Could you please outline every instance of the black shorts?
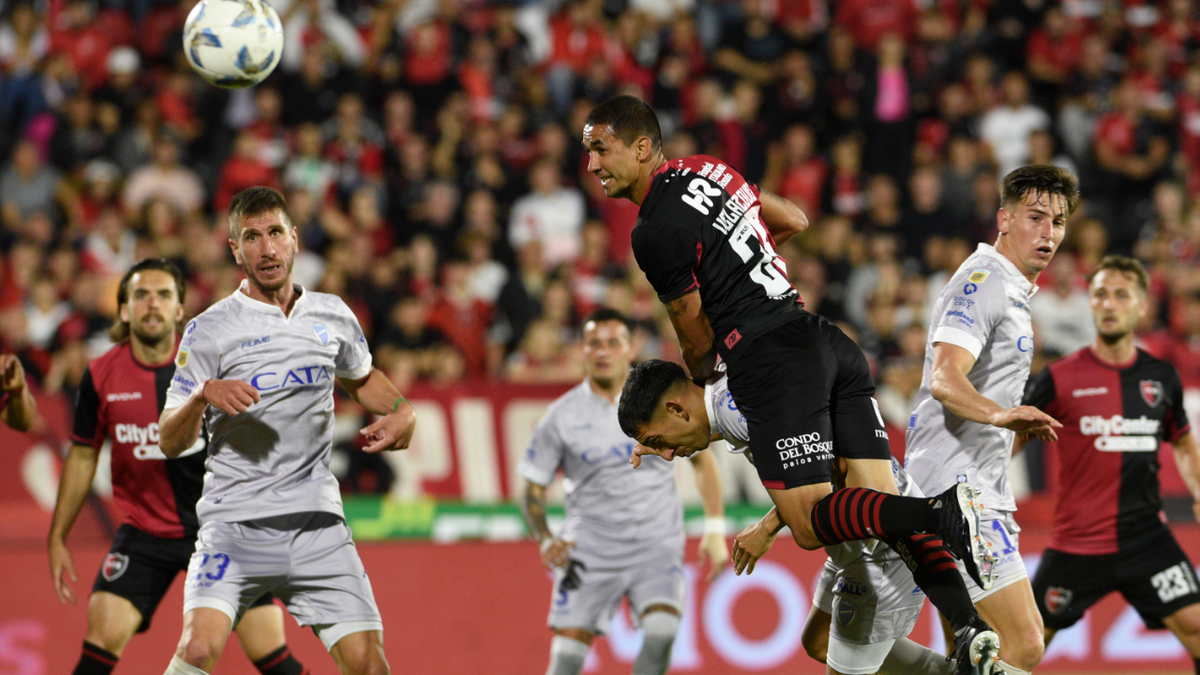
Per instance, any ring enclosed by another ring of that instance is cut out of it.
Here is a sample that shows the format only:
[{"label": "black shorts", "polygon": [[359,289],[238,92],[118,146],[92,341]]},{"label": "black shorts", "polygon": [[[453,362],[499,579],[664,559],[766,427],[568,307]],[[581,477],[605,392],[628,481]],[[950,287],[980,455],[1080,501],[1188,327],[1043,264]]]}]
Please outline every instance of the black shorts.
[{"label": "black shorts", "polygon": [[1136,609],[1148,629],[1164,629],[1163,619],[1183,608],[1200,601],[1200,588],[1194,568],[1169,531],[1164,537],[1149,545],[1125,552],[1106,555],[1077,555],[1046,548],[1032,583],[1034,596],[1046,627],[1060,631],[1073,625],[1083,616],[1086,610],[1110,592],[1117,591]]},{"label": "black shorts", "polygon": [[800,311],[797,318],[769,331],[749,344],[728,372],[730,390],[748,424],[751,456],[763,485],[774,490],[830,482],[833,456],[851,459],[891,459],[890,447],[882,418],[873,396],[875,389],[865,356],[853,341],[823,317]]},{"label": "black shorts", "polygon": [[[157,607],[179,572],[186,572],[191,557],[195,550],[195,536],[177,539],[160,537],[146,533],[127,523],[120,526],[110,551],[103,561],[93,586],[92,592],[103,591],[129,600],[143,617],[137,632],[146,632]],[[274,597],[268,592],[253,603],[253,607],[274,603]]]}]

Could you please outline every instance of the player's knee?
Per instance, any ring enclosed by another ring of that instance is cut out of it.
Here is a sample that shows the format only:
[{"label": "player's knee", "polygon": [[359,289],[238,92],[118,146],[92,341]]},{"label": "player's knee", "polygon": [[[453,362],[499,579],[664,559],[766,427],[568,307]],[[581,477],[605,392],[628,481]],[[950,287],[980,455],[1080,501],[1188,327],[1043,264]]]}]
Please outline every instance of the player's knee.
[{"label": "player's knee", "polygon": [[1001,648],[1004,653],[1004,660],[1016,667],[1027,672],[1031,672],[1043,658],[1045,650],[1044,640],[1041,630],[1029,629],[1015,639],[1011,639],[1005,642],[1003,636]]},{"label": "player's knee", "polygon": [[663,611],[652,611],[642,617],[643,645],[634,663],[633,675],[661,675],[666,672],[669,666],[672,647],[680,624],[679,614]]},{"label": "player's knee", "polygon": [[132,636],[127,630],[123,630],[107,625],[91,626],[90,625],[84,641],[112,654],[120,655]]},{"label": "player's knee", "polygon": [[811,523],[806,522],[795,526],[789,524],[789,528],[792,533],[793,539],[798,546],[805,550],[816,550],[826,546],[816,536],[812,528]]},{"label": "player's knee", "polygon": [[188,665],[207,671],[219,658],[223,645],[215,640],[207,639],[203,636],[196,634],[191,634],[186,636],[179,646],[176,655]]},{"label": "player's knee", "polygon": [[390,671],[389,667],[382,655],[382,651],[377,644],[367,640],[359,641],[348,641],[344,640],[337,643],[340,658],[339,662],[343,675],[387,675]]}]

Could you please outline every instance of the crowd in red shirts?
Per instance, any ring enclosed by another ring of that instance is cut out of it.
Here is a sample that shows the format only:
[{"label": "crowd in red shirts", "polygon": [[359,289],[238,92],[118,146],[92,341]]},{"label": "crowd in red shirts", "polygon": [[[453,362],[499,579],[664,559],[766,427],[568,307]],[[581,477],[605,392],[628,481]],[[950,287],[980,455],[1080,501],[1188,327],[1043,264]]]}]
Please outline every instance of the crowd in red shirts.
[{"label": "crowd in red shirts", "polygon": [[114,312],[114,280],[139,257],[162,256],[180,263],[190,280],[189,313],[232,291],[241,275],[227,249],[224,212],[235,192],[255,184],[284,191],[303,244],[295,276],[305,287],[342,294],[358,314],[380,363],[399,383],[494,378],[523,382],[572,382],[582,377],[576,335],[581,316],[604,304],[634,315],[643,356],[675,356],[673,334],[628,249],[637,207],[605,198],[578,144],[583,120],[593,105],[620,92],[650,100],[662,119],[667,155],[716,154],[757,184],[802,204],[813,226],[781,251],[809,308],[843,323],[874,361],[885,410],[902,425],[918,381],[931,297],[978,242],[993,242],[999,180],[1010,169],[1030,162],[1059,163],[1080,175],[1085,201],[1035,301],[1041,354],[1051,358],[1090,340],[1083,279],[1105,251],[1134,252],[1153,269],[1155,307],[1146,321],[1147,344],[1174,360],[1200,395],[1200,28],[1195,0],[569,0],[562,2],[283,0],[274,4],[285,24],[285,48],[278,71],[256,88],[231,93],[206,85],[188,69],[181,50],[181,27],[194,0],[14,1],[4,9],[0,44],[0,350],[22,353],[29,373],[45,388],[70,394],[87,359],[106,348],[103,330]]}]

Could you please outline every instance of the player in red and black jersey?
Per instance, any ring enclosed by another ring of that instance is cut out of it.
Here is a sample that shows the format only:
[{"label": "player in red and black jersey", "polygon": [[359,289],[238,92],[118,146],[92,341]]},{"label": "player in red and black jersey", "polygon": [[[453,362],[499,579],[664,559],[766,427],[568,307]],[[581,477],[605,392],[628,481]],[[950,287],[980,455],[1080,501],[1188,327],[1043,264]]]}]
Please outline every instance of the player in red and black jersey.
[{"label": "player in red and black jersey", "polygon": [[1058,475],[1053,536],[1031,584],[1044,622],[1047,646],[1055,633],[1078,622],[1087,608],[1109,593],[1118,590],[1139,613],[1148,628],[1169,628],[1178,636],[1196,662],[1196,674],[1200,675],[1200,588],[1195,571],[1160,515],[1158,450],[1161,442],[1171,443],[1180,471],[1195,497],[1194,510],[1200,518],[1200,453],[1184,412],[1181,380],[1173,366],[1134,346],[1134,329],[1144,309],[1149,279],[1139,261],[1111,255],[1100,263],[1090,281],[1089,294],[1097,335],[1094,344],[1048,366],[1029,386],[1024,403],[1044,410],[1063,424],[1057,440]]},{"label": "player in red and black jersey", "polygon": [[[644,102],[631,96],[619,96],[597,106],[586,119],[582,142],[589,155],[588,169],[600,179],[607,197],[628,199],[641,207],[631,241],[636,260],[668,309],[691,377],[701,383],[712,375],[718,355],[727,363],[728,386],[749,425],[750,451],[758,474],[797,544],[806,550],[871,537],[884,539],[914,566],[914,578],[961,636],[960,649],[977,651],[971,659],[960,651],[959,665],[990,673],[999,639],[976,613],[947,546],[963,559],[982,587],[990,588],[992,556],[978,539],[979,504],[965,482],[932,499],[897,497],[888,441],[865,356],[847,336],[823,318],[804,311],[774,245],[807,228],[807,218],[795,204],[750,185],[734,168],[713,157],[697,156],[668,161],[662,154],[661,133],[655,112]],[[831,465],[835,454],[848,461],[848,488],[831,491]],[[636,440],[668,459],[694,450],[664,447],[659,437],[644,433]]]},{"label": "player in red and black jersey", "polygon": [[23,368],[18,357],[13,354],[0,354],[0,421],[18,431],[28,431],[34,424],[37,414],[36,404],[26,381]]},{"label": "player in red and black jersey", "polygon": [[[194,548],[198,527],[195,505],[200,496],[207,455],[203,438],[180,458],[168,460],[159,448],[158,420],[172,376],[185,290],[182,274],[174,264],[157,258],[137,262],[122,279],[118,291],[119,317],[109,334],[118,345],[90,363],[83,376],[76,405],[72,448],[64,466],[48,542],[52,577],[61,602],[76,602],[70,583],[77,579],[65,540],[86,499],[96,471],[99,451],[107,438],[111,443],[113,497],[127,515],[98,574],[89,601],[88,630],[75,675],[108,675],[133,634],[147,630],[154,612],[179,571],[186,572]],[[236,630],[247,656],[265,675],[302,675],[308,672],[290,653],[285,642],[281,610],[267,594],[245,616]]]}]

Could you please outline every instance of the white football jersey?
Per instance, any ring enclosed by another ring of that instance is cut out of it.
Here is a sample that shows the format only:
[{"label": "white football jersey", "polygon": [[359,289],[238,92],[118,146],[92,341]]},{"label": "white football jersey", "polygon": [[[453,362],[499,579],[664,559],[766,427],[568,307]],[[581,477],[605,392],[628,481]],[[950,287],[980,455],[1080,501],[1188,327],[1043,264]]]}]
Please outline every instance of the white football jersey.
[{"label": "white football jersey", "polygon": [[288,317],[279,308],[250,298],[244,291],[248,282],[187,324],[176,358],[176,372],[167,394],[166,409],[180,406],[209,379],[244,380],[258,391],[262,400],[235,417],[209,405],[206,414],[209,450],[202,496],[196,507],[200,521],[238,522],[294,513],[321,511],[344,515],[338,484],[329,467],[333,439],[335,378],[361,379],[371,371],[371,358],[365,337],[354,314],[338,296],[307,291],[297,285],[298,297]]},{"label": "white football jersey", "polygon": [[906,436],[906,468],[925,494],[938,494],[964,479],[981,492],[981,499],[989,510],[1012,512],[1017,508],[1007,476],[1014,433],[995,426],[967,421],[946,410],[931,394],[930,381],[935,343],[953,344],[969,351],[976,360],[967,378],[980,394],[1007,409],[1020,405],[1033,357],[1033,330],[1029,301],[1037,289],[1012,263],[988,244],[981,244],[953,276],[936,300],[926,346],[923,378]]}]

